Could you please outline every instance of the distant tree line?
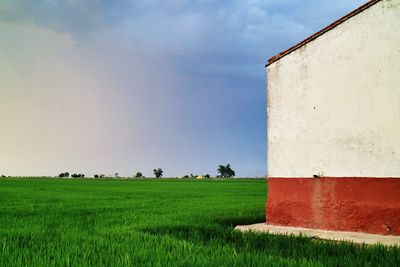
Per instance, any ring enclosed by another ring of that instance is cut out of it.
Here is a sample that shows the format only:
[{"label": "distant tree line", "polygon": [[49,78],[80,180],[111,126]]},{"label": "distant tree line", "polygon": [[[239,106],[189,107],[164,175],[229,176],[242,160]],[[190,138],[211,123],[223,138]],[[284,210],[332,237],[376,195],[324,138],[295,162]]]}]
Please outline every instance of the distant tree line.
[{"label": "distant tree line", "polygon": [[75,173],[70,176],[73,178],[83,178],[86,176],[83,174],[77,174]]},{"label": "distant tree line", "polygon": [[[63,172],[65,173],[61,173],[57,176],[60,178],[69,178],[70,176],[69,172]],[[71,178],[83,178],[86,176],[83,174],[77,174],[75,173],[71,175]]]},{"label": "distant tree line", "polygon": [[69,178],[70,175],[69,172],[64,172],[66,173],[60,173],[58,177],[61,178]]},{"label": "distant tree line", "polygon": [[[231,178],[235,176],[235,171],[232,169],[230,164],[225,165],[219,165],[217,170],[219,174],[216,178]],[[85,174],[81,174],[73,173],[71,176],[69,172],[63,172],[58,175],[59,178],[85,178]],[[211,178],[211,174],[200,175],[196,175],[192,173],[189,175],[185,175],[181,178],[187,178],[207,179]],[[156,178],[162,178],[164,173],[163,169],[161,168],[157,168],[152,170],[155,177]],[[116,178],[120,178],[119,173],[115,173],[114,175],[107,176],[104,174],[96,174],[92,177],[94,178],[110,178],[114,177]],[[135,178],[145,178],[145,177],[142,172],[138,172],[132,177]],[[4,177],[6,176],[1,176]]]}]

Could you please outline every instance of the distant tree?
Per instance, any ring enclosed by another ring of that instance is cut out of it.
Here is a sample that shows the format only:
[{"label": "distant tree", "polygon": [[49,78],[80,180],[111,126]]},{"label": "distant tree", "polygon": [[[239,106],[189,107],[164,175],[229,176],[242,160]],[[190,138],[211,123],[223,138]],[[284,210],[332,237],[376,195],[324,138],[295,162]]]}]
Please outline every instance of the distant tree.
[{"label": "distant tree", "polygon": [[219,178],[220,177],[225,177],[226,173],[226,167],[223,165],[219,165],[217,170],[220,175],[216,176]]},{"label": "distant tree", "polygon": [[182,177],[184,178],[189,178],[189,175],[185,175],[185,176]]},{"label": "distant tree", "polygon": [[233,177],[235,176],[235,172],[230,166],[230,164],[227,164],[226,169],[228,179],[229,178]]},{"label": "distant tree", "polygon": [[140,172],[137,172],[135,176],[137,178],[142,178],[143,176],[144,175]]},{"label": "distant tree", "polygon": [[63,172],[65,173],[60,173],[58,177],[61,178],[68,178],[69,177],[69,173],[67,172]]},{"label": "distant tree", "polygon": [[162,177],[163,173],[163,170],[160,168],[156,169],[153,170],[155,176],[157,177],[155,178],[159,178]]},{"label": "distant tree", "polygon": [[83,174],[77,174],[75,173],[70,176],[73,178],[83,178],[86,176]]},{"label": "distant tree", "polygon": [[217,170],[220,175],[216,177],[226,178],[230,178],[235,176],[235,171],[231,168],[230,164],[225,165],[227,166],[221,165],[220,164]]},{"label": "distant tree", "polygon": [[204,177],[208,179],[210,178],[210,175],[208,174],[207,173]]},{"label": "distant tree", "polygon": [[94,177],[95,178],[99,178],[99,175],[95,174]]},{"label": "distant tree", "polygon": [[99,177],[100,178],[105,178],[105,175],[104,174],[100,174]]}]

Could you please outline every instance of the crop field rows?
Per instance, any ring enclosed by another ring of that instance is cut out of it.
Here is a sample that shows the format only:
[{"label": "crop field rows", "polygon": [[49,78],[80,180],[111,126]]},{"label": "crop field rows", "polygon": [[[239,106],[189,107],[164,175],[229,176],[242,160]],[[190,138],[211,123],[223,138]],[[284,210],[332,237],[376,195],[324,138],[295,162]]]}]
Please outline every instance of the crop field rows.
[{"label": "crop field rows", "polygon": [[121,180],[109,179],[0,179],[0,266],[397,266],[400,262],[400,248],[396,247],[387,248],[380,246],[364,246],[307,239],[303,237],[281,236],[251,233],[243,234],[234,230],[235,225],[265,222],[265,204],[267,188],[265,180],[247,179],[198,180],[154,179]]}]

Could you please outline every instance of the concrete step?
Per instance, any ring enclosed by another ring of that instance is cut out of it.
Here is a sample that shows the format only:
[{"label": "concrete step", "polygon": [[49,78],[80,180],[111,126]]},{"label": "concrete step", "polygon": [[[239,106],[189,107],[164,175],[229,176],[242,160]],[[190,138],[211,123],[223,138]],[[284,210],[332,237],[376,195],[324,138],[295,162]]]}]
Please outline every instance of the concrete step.
[{"label": "concrete step", "polygon": [[379,235],[375,234],[371,234],[356,232],[351,232],[333,231],[325,230],[311,229],[296,227],[286,227],[280,226],[270,225],[263,223],[257,223],[259,224],[245,225],[239,225],[234,228],[238,230],[244,232],[249,231],[266,233],[273,234],[304,236],[312,238],[324,239],[327,240],[344,241],[362,244],[374,245],[375,244],[381,244],[387,246],[400,246],[400,236]]}]

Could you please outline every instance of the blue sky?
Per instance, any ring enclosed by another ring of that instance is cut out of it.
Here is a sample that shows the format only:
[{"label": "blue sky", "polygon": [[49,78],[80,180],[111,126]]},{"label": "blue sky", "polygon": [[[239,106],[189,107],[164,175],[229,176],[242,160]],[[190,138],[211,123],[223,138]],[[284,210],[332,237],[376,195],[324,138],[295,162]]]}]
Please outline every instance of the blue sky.
[{"label": "blue sky", "polygon": [[60,171],[81,172],[90,175],[97,173],[131,175],[139,171],[150,177],[154,168],[163,167],[166,176],[182,176],[186,174],[216,174],[217,165],[230,163],[238,176],[264,176],[266,172],[266,78],[264,66],[268,58],[302,40],[365,2],[340,0],[304,1],[285,0],[281,1],[260,0],[234,1],[145,0],[141,1],[121,0],[117,1],[95,0],[0,0],[0,174],[13,175],[57,175]]}]

